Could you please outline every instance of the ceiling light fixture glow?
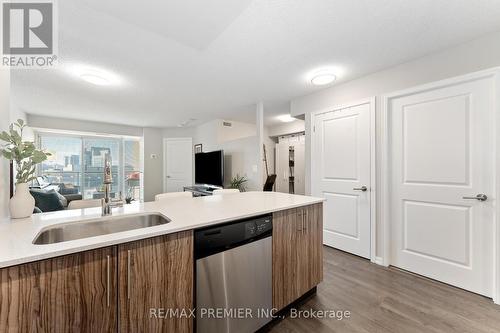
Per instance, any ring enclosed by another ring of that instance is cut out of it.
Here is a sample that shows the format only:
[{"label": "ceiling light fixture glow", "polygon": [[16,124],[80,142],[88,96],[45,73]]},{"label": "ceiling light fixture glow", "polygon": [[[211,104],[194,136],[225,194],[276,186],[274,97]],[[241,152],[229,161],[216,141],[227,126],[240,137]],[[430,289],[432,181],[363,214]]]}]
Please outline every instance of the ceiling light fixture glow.
[{"label": "ceiling light fixture glow", "polygon": [[289,114],[284,114],[286,115],[281,115],[276,117],[279,121],[284,122],[286,123],[295,121],[297,119],[293,117]]},{"label": "ceiling light fixture glow", "polygon": [[123,79],[118,75],[108,70],[89,65],[83,64],[75,64],[67,67],[67,72],[72,75],[91,84],[101,86],[108,86],[119,85],[123,83]]},{"label": "ceiling light fixture glow", "polygon": [[324,70],[316,72],[312,75],[310,82],[314,85],[318,86],[330,84],[336,80],[336,75],[330,70]]},{"label": "ceiling light fixture glow", "polygon": [[95,85],[100,85],[102,86],[109,85],[111,84],[109,80],[108,79],[97,74],[91,73],[84,73],[80,75],[80,78],[87,82],[91,83]]}]

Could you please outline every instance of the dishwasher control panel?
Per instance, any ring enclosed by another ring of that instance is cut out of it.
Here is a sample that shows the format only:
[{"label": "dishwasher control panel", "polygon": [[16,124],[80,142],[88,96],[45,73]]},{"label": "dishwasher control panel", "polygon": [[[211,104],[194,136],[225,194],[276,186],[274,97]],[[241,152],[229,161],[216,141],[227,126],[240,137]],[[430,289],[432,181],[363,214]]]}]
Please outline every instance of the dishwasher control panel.
[{"label": "dishwasher control panel", "polygon": [[207,256],[218,252],[224,250],[242,245],[249,242],[257,240],[261,238],[270,237],[272,233],[272,215],[264,215],[262,216],[226,223],[196,230],[194,234],[195,248],[195,257],[198,258]]},{"label": "dishwasher control panel", "polygon": [[252,221],[245,223],[245,238],[251,238],[262,234],[267,232],[268,231],[272,230],[272,221],[271,217],[267,217],[262,219]]}]

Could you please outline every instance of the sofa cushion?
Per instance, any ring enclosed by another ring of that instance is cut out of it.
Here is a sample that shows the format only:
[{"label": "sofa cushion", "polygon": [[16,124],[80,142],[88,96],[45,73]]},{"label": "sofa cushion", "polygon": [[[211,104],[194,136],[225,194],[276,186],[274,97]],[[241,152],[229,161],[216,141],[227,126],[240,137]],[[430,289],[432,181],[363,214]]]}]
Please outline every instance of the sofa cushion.
[{"label": "sofa cushion", "polygon": [[68,205],[69,205],[70,202],[76,200],[81,200],[83,199],[81,194],[66,194],[68,195],[64,195],[64,196],[67,201]]},{"label": "sofa cushion", "polygon": [[39,189],[31,189],[30,192],[33,197],[34,197],[35,201],[35,206],[39,208],[43,212],[48,212],[62,210],[64,209],[64,207],[60,200],[57,192],[54,189],[47,191]]},{"label": "sofa cushion", "polygon": [[54,190],[51,191],[54,191],[56,193],[59,199],[59,200],[63,206],[63,207],[67,207],[68,205],[68,201],[66,197],[62,195],[58,192]]}]

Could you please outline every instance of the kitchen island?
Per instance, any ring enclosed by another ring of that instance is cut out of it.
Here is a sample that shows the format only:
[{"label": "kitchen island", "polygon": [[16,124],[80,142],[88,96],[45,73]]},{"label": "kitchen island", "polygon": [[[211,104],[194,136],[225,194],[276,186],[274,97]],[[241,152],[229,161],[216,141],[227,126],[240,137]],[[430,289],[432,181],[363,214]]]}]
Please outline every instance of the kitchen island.
[{"label": "kitchen island", "polygon": [[[115,208],[111,217],[101,217],[101,208],[95,208],[39,214],[20,220],[2,219],[0,228],[0,331],[99,331],[104,332],[165,331],[188,332],[193,331],[193,317],[184,316],[159,319],[150,318],[150,308],[169,308],[187,311],[194,307],[194,293],[193,230],[266,214],[273,215],[272,271],[273,287],[273,308],[281,310],[316,286],[322,279],[322,199],[304,196],[270,192],[248,192],[238,194],[191,198],[177,198],[162,202],[150,202]],[[104,221],[145,214],[159,214],[170,221],[166,224],[62,242],[40,245],[32,243],[40,233],[55,226],[90,221]]]}]

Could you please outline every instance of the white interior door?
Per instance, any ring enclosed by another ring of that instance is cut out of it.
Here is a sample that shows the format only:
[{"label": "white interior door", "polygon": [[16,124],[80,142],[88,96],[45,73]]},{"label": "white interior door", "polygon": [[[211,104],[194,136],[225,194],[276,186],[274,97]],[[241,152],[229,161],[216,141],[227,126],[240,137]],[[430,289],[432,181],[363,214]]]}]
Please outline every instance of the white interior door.
[{"label": "white interior door", "polygon": [[[493,215],[494,175],[494,148],[493,85],[491,77],[408,92],[389,100],[387,109],[391,131],[390,137],[391,157],[391,222],[392,226],[391,263],[395,266],[487,296],[492,296],[493,262]],[[485,201],[477,200],[475,196],[484,194],[489,198]]]},{"label": "white interior door", "polygon": [[165,175],[164,192],[178,192],[183,191],[183,186],[190,186],[193,184],[192,177],[193,149],[192,140],[191,138],[167,138],[164,143],[164,151],[165,161],[164,165],[165,171]]},{"label": "white interior door", "polygon": [[370,104],[368,103],[317,115],[315,119],[312,166],[314,170],[312,189],[314,195],[326,198],[324,205],[324,231],[323,236],[325,244],[363,257],[370,258],[371,233],[370,216],[370,163],[371,159],[370,152],[371,139],[370,122]]}]

